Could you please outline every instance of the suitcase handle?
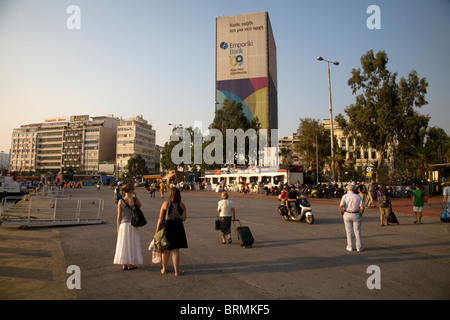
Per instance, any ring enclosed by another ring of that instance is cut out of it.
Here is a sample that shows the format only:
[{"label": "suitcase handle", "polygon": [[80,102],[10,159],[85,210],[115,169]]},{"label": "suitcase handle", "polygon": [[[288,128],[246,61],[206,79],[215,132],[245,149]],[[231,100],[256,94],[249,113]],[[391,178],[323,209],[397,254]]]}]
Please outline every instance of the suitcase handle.
[{"label": "suitcase handle", "polygon": [[239,226],[242,226],[239,219],[235,219],[234,221],[233,219],[233,224],[235,227],[236,229],[235,221],[238,221],[239,222]]}]

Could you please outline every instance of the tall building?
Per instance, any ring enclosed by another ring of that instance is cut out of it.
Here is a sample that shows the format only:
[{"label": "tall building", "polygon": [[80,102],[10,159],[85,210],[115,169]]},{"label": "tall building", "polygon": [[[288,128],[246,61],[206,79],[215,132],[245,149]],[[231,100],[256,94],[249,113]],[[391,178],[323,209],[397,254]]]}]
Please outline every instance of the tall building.
[{"label": "tall building", "polygon": [[216,18],[216,110],[222,107],[225,99],[242,103],[245,114],[250,121],[257,117],[261,125],[261,129],[268,129],[268,134],[271,135],[271,129],[278,129],[277,81],[276,46],[268,14],[267,11],[240,15]]},{"label": "tall building", "polygon": [[159,172],[159,153],[155,142],[156,140],[156,134],[151,125],[147,121],[143,119],[142,115],[138,115],[137,117],[129,119],[121,119],[117,131],[117,150],[116,161],[119,178],[127,170],[126,167],[130,158],[139,155],[145,160],[147,168],[150,173],[154,173]]},{"label": "tall building", "polygon": [[84,171],[88,173],[97,173],[99,161],[115,161],[116,145],[116,135],[119,119],[110,116],[90,118],[88,115],[59,118],[47,119],[42,123],[24,125],[13,130],[11,143],[10,170],[20,172],[26,171],[49,170],[64,172],[69,169],[76,171]]}]

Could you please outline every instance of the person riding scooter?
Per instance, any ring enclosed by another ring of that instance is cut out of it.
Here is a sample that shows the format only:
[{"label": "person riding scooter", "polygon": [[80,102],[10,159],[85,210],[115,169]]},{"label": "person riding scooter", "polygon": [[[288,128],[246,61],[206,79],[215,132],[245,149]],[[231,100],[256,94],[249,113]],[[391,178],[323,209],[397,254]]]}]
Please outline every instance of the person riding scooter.
[{"label": "person riding scooter", "polygon": [[294,185],[292,185],[287,193],[287,199],[286,199],[290,213],[294,215],[296,217],[298,217],[299,213],[299,208],[297,204],[297,202],[300,197],[299,193],[296,190]]}]

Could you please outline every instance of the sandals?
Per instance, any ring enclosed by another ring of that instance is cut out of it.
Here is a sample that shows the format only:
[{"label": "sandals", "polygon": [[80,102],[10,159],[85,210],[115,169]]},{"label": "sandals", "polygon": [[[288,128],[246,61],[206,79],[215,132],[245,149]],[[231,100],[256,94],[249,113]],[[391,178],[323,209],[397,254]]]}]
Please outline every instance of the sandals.
[{"label": "sandals", "polygon": [[180,276],[184,274],[185,272],[185,271],[181,269],[180,268],[176,274],[175,272],[175,276]]},{"label": "sandals", "polygon": [[123,265],[122,267],[122,271],[132,270],[137,268],[137,266],[133,265],[130,267],[126,265]]}]

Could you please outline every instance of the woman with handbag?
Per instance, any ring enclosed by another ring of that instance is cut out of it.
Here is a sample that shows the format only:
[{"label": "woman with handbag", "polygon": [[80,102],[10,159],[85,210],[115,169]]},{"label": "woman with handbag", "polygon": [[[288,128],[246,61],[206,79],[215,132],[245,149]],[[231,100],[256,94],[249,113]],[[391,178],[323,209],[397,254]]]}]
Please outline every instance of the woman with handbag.
[{"label": "woman with handbag", "polygon": [[223,192],[221,196],[222,200],[219,201],[218,204],[217,212],[219,212],[219,226],[220,234],[222,238],[222,244],[226,244],[225,236],[229,237],[228,238],[228,243],[232,243],[231,234],[231,220],[235,221],[235,210],[233,201],[228,199],[228,192]]},{"label": "woman with handbag", "polygon": [[175,276],[179,276],[185,273],[179,267],[180,258],[179,253],[179,248],[188,248],[185,231],[183,223],[186,219],[186,208],[184,204],[181,200],[181,195],[179,189],[173,186],[169,191],[169,200],[164,202],[160,210],[159,220],[158,221],[156,231],[158,231],[165,227],[165,235],[168,243],[169,243],[168,247],[162,249],[162,268],[161,273],[166,274],[170,255],[172,255],[172,260],[174,268]]},{"label": "woman with handbag", "polygon": [[117,231],[118,235],[114,260],[113,264],[122,264],[122,270],[131,270],[137,268],[135,264],[143,264],[143,259],[139,234],[138,228],[131,225],[132,209],[134,205],[141,207],[141,203],[135,194],[133,185],[129,183],[121,187],[120,191],[123,197],[118,201],[117,216]]}]

